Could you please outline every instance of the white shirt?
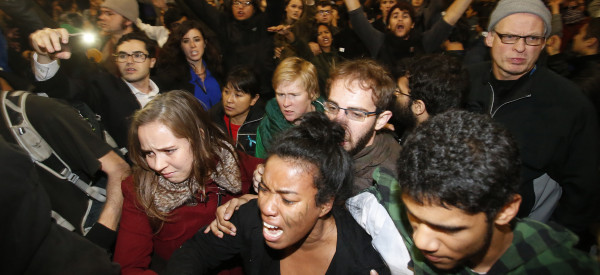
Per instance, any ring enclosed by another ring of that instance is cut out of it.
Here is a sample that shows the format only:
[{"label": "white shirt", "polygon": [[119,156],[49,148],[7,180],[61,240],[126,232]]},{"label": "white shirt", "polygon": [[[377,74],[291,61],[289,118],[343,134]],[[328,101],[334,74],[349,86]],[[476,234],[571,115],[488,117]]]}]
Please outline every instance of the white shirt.
[{"label": "white shirt", "polygon": [[[34,53],[33,56],[34,71],[35,77],[37,81],[45,81],[54,77],[59,70],[60,66],[56,60],[53,61],[47,64],[40,64],[38,61],[38,57],[37,53]],[[126,80],[122,79],[128,86],[136,98],[142,108],[150,101],[159,93],[159,89],[155,83],[151,80],[149,80],[150,92],[147,94],[141,92]]]},{"label": "white shirt", "polygon": [[159,93],[159,89],[155,83],[151,80],[149,80],[150,90],[147,94],[140,91],[130,83],[128,82],[124,79],[122,79],[129,87],[132,92],[135,96],[137,100],[140,104],[142,108],[155,97]]},{"label": "white shirt", "polygon": [[408,264],[411,259],[403,239],[390,216],[384,207],[380,204],[375,196],[368,192],[363,192],[347,200],[346,205],[350,213],[357,222],[372,238],[372,244],[382,257],[390,269],[392,274],[413,274],[413,271],[409,269]]}]

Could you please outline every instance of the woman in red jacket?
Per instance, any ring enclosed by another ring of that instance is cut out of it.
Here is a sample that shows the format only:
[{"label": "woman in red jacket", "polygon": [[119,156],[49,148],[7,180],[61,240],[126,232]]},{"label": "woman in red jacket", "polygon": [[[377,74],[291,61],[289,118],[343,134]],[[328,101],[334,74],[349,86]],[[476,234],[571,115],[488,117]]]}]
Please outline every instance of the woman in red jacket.
[{"label": "woman in red jacket", "polygon": [[239,156],[231,144],[227,135],[210,122],[208,115],[193,94],[182,91],[172,91],[159,95],[133,117],[129,134],[129,154],[133,164],[133,175],[122,183],[124,202],[114,259],[122,268],[122,274],[135,274],[139,273],[154,274],[170,257],[172,253],[203,226],[212,221],[217,205],[248,189],[250,176],[256,164],[251,164],[248,157]]}]

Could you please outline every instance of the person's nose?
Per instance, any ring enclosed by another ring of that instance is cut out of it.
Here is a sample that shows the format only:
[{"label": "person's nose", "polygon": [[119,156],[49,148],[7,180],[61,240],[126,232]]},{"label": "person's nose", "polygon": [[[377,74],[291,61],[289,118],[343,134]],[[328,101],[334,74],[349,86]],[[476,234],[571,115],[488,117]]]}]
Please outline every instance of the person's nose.
[{"label": "person's nose", "polygon": [[292,106],[291,105],[292,101],[287,95],[285,96],[284,97],[283,102],[283,106],[286,107]]},{"label": "person's nose", "polygon": [[414,229],[413,234],[413,239],[416,246],[421,250],[425,252],[429,252],[431,253],[436,252],[439,248],[439,241],[436,236],[436,232],[434,231],[426,225],[420,224]]},{"label": "person's nose", "polygon": [[278,212],[278,208],[275,196],[272,194],[267,193],[269,192],[265,192],[260,194],[260,207],[262,214],[268,217],[273,217],[277,216]]},{"label": "person's nose", "polygon": [[518,52],[521,52],[525,51],[526,47],[525,38],[519,38],[513,45],[513,49]]},{"label": "person's nose", "polygon": [[159,154],[158,154],[151,158],[152,159],[148,160],[148,164],[150,168],[159,173],[165,169],[168,165],[167,161],[164,158],[164,157]]},{"label": "person's nose", "polygon": [[234,96],[230,94],[226,95],[225,96],[225,102],[230,103],[231,103],[235,100],[233,100]]}]

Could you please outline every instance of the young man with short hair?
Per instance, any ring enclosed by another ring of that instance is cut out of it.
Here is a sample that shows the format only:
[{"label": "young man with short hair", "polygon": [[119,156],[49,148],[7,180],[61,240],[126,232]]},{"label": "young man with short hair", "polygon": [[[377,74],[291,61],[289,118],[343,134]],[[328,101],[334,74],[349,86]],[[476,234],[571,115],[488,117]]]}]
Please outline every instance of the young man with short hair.
[{"label": "young man with short hair", "polygon": [[410,252],[415,274],[600,274],[598,263],[582,252],[573,248],[578,237],[558,224],[545,224],[529,219],[515,219],[522,199],[518,193],[520,165],[518,147],[507,130],[494,122],[487,116],[461,111],[450,111],[434,117],[425,122],[408,137],[400,154],[398,169],[400,188],[399,194],[403,204],[403,225],[401,229]]}]

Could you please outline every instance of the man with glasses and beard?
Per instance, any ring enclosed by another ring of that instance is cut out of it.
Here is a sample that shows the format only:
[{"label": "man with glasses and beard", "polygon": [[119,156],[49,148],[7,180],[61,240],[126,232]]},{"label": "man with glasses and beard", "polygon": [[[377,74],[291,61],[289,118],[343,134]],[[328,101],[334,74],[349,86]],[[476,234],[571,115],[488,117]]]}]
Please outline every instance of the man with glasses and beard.
[{"label": "man with glasses and beard", "polygon": [[[382,186],[384,195],[389,195],[390,185],[397,189],[397,181],[396,164],[400,147],[392,134],[383,129],[393,114],[388,108],[396,86],[390,74],[380,65],[370,59],[358,59],[340,63],[330,75],[327,96],[323,107],[328,118],[341,124],[345,129],[345,136],[342,146],[350,155],[354,162],[353,174],[354,180],[352,192],[355,197],[348,200],[347,206],[354,219],[372,236],[372,244],[381,255],[393,274],[411,274],[407,264],[410,259],[407,249],[403,244],[403,240],[392,219],[378,199],[370,192],[377,192],[376,187]],[[227,221],[239,205],[246,201],[243,197],[226,203],[217,210],[217,219],[209,226],[213,233],[218,236],[225,234],[235,235],[236,227]],[[261,181],[264,168],[258,168],[254,174],[255,189]]]},{"label": "man with glasses and beard", "polygon": [[391,122],[402,141],[415,127],[433,116],[451,109],[461,108],[462,100],[469,83],[467,73],[458,59],[443,54],[429,54],[408,59],[395,69],[394,75],[397,80],[398,88],[395,92],[391,107],[393,114]]}]

